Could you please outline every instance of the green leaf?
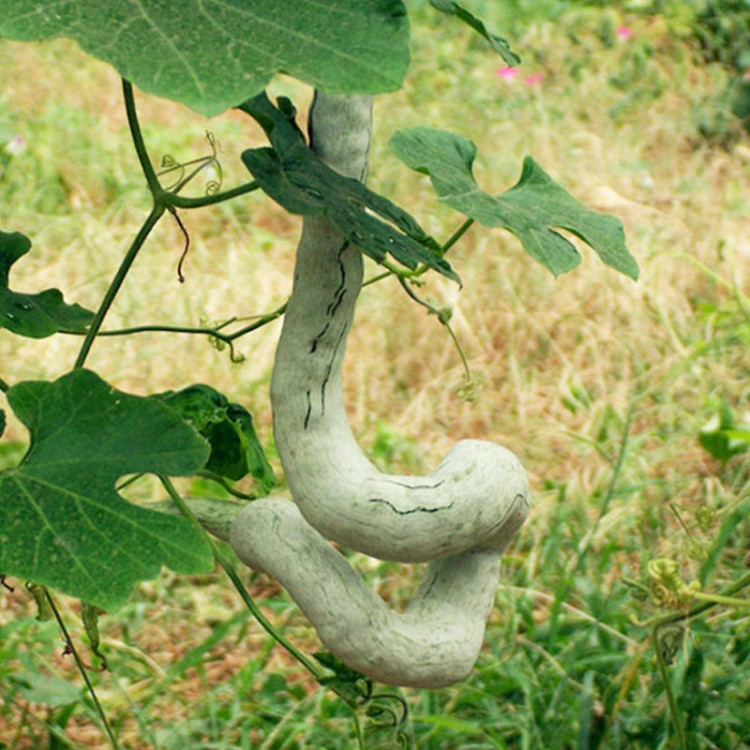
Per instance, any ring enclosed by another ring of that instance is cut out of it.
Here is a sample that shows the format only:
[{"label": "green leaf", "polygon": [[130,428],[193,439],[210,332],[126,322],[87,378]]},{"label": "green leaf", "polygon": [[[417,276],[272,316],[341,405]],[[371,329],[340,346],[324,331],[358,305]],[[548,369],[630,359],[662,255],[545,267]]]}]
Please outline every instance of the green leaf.
[{"label": "green leaf", "polygon": [[117,479],[127,474],[146,472],[185,477],[202,469],[208,457],[207,443],[169,408],[154,399],[128,395],[114,389],[89,370],[77,370],[53,382],[25,382],[12,387],[7,394],[11,408],[30,432],[30,448],[17,468],[0,473],[0,570],[56,589],[107,610],[121,606],[137,581],[155,577],[163,564],[180,573],[206,572],[214,567],[211,550],[203,535],[188,520],[150,511],[127,502],[113,489]]},{"label": "green leaf", "polygon": [[444,13],[455,16],[462,21],[488,41],[493,50],[497,52],[510,67],[519,65],[521,61],[520,56],[512,50],[506,39],[489,31],[483,22],[453,0],[429,0],[431,6]]},{"label": "green leaf", "polygon": [[491,196],[478,186],[471,172],[477,149],[472,142],[449,132],[426,128],[400,130],[392,137],[392,144],[399,158],[411,168],[429,175],[441,201],[487,227],[503,227],[517,236],[526,251],[555,275],[572,270],[580,263],[580,256],[574,245],[554,230],[561,229],[572,233],[589,245],[606,264],[634,279],[638,277],[638,265],[627,248],[621,222],[616,218],[599,213],[582,205],[551,179],[531,157],[525,157],[520,181],[512,188],[499,196]]},{"label": "green leaf", "polygon": [[5,410],[0,409],[0,438],[3,435],[6,427],[6,415],[4,411]]},{"label": "green leaf", "polygon": [[63,36],[74,39],[86,52],[114,66],[122,77],[150,93],[177,101],[207,115],[217,114],[260,92],[278,71],[332,93],[375,93],[399,89],[409,63],[408,21],[402,0],[204,0],[182,0],[179,4],[163,0],[4,0],[0,4],[0,36],[26,41]]},{"label": "green leaf", "polygon": [[59,332],[78,333],[85,331],[93,317],[93,313],[77,305],[69,305],[64,302],[62,293],[56,289],[50,289],[37,294],[26,294],[13,292],[9,288],[9,276],[12,265],[20,258],[27,254],[31,248],[31,241],[21,233],[7,233],[0,231],[0,328],[5,328],[19,335],[34,338],[43,338]]},{"label": "green leaf", "polygon": [[408,213],[385,198],[371,191],[356,179],[345,177],[326,165],[308,146],[292,118],[295,111],[287,100],[280,101],[283,110],[275,107],[263,93],[240,107],[260,123],[266,132],[273,147],[247,150],[242,155],[243,161],[263,190],[289,212],[301,215],[326,215],[334,226],[354,245],[377,262],[383,262],[388,254],[412,270],[421,263],[458,282],[458,277],[449,264],[439,254],[439,246]]},{"label": "green leaf", "polygon": [[738,423],[729,405],[723,399],[718,402],[715,413],[704,427],[700,430],[699,441],[702,447],[713,457],[724,462],[737,455],[750,451],[750,425],[743,423]]},{"label": "green leaf", "polygon": [[251,414],[239,404],[230,403],[227,398],[210,386],[197,384],[178,391],[171,391],[155,396],[178,412],[191,426],[208,440],[211,450],[206,469],[229,479],[238,480],[250,473],[263,495],[278,483],[256,434]]}]

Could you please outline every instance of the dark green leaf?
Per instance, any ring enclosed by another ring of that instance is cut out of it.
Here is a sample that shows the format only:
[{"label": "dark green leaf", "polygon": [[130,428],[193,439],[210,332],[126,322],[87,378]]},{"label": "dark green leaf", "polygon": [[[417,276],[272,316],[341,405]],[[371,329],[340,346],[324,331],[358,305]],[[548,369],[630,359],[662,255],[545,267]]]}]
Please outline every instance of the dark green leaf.
[{"label": "dark green leaf", "polygon": [[275,108],[264,94],[242,105],[242,109],[256,119],[266,131],[273,147],[247,150],[241,155],[244,163],[265,192],[291,213],[306,215],[325,214],[336,228],[354,245],[377,262],[383,262],[389,254],[399,262],[412,270],[421,263],[458,282],[458,277],[448,263],[440,256],[437,245],[408,213],[385,198],[369,190],[357,180],[342,176],[323,162],[306,144],[302,134],[287,113]]},{"label": "dark green leaf", "polygon": [[392,144],[399,158],[411,168],[429,175],[441,201],[485,226],[505,228],[517,236],[528,253],[556,275],[572,270],[580,263],[580,256],[574,245],[554,230],[561,229],[570,232],[588,244],[606,264],[634,279],[638,278],[638,265],[627,248],[621,222],[616,218],[599,213],[582,205],[548,176],[530,156],[525,159],[520,180],[514,187],[499,196],[493,196],[482,190],[475,181],[472,172],[476,149],[472,142],[449,132],[425,128],[414,128],[397,132],[393,137]]},{"label": "dark green leaf", "polygon": [[0,231],[0,328],[5,328],[19,335],[34,338],[43,338],[59,332],[83,332],[92,320],[93,313],[77,305],[69,305],[64,302],[62,293],[56,289],[50,289],[37,294],[25,294],[14,292],[9,289],[9,277],[11,266],[31,249],[31,241],[21,233],[6,233]]},{"label": "dark green leaf", "polygon": [[0,409],[0,438],[3,435],[6,427],[6,415],[4,411],[5,410]]},{"label": "dark green leaf", "polygon": [[126,474],[145,472],[187,477],[204,467],[209,452],[207,443],[173,411],[153,398],[142,398],[119,392],[88,370],[77,370],[53,382],[27,382],[16,385],[7,394],[12,410],[30,431],[30,447],[19,467],[0,473],[0,570],[59,590],[107,610],[122,604],[137,581],[155,577],[163,564],[180,573],[205,572],[213,567],[213,557],[205,537],[189,521],[141,508],[125,501],[113,488],[117,479]]},{"label": "dark green leaf", "polygon": [[250,473],[262,494],[267,493],[276,483],[276,478],[255,432],[252,416],[244,407],[229,402],[225,396],[209,386],[196,384],[177,392],[172,391],[156,396],[176,411],[202,435],[210,442],[211,453],[205,469],[233,480],[238,480]]},{"label": "dark green leaf", "polygon": [[223,0],[181,0],[180,4],[163,0],[4,0],[0,4],[0,36],[21,40],[38,40],[61,36],[72,38],[87,52],[113,65],[120,75],[150,93],[177,101],[208,115],[217,114],[260,92],[276,72],[283,72],[332,93],[374,93],[399,89],[409,63],[408,21],[402,0]]},{"label": "dark green leaf", "polygon": [[512,50],[506,39],[489,31],[483,22],[453,0],[429,0],[430,4],[439,11],[455,16],[466,24],[488,41],[493,50],[501,56],[508,66],[517,66],[521,61],[520,56]]}]

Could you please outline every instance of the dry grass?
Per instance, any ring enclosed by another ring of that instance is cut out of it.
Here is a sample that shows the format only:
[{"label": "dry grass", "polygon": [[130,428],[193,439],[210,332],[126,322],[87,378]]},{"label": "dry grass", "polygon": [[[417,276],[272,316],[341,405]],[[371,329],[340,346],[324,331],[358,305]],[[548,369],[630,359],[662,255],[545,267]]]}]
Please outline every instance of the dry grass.
[{"label": "dry grass", "polygon": [[[642,277],[636,284],[602,266],[586,248],[581,270],[556,280],[524,255],[514,237],[475,226],[449,256],[464,281],[463,290],[436,278],[421,292],[454,309],[453,322],[479,387],[477,401],[467,403],[455,394],[463,376],[459,357],[436,319],[415,308],[392,279],[364,291],[347,353],[346,388],[354,428],[364,446],[373,446],[383,423],[415,448],[393,456],[394,468],[430,469],[459,437],[481,437],[505,444],[519,455],[531,474],[536,501],[519,546],[524,555],[509,562],[536,576],[561,490],[584,499],[584,512],[596,516],[595,496],[608,482],[625,423],[630,418],[630,452],[622,479],[632,489],[627,502],[613,503],[597,531],[596,545],[641,533],[644,547],[670,551],[664,527],[676,528],[665,501],[693,509],[715,492],[730,499],[736,488],[719,482],[720,469],[697,447],[696,434],[711,412],[708,397],[718,393],[738,408],[747,403],[750,357],[739,330],[748,325],[737,300],[747,289],[750,243],[747,227],[750,144],[746,138],[731,154],[699,142],[690,119],[691,106],[717,86],[718,71],[691,64],[687,50],[657,25],[635,20],[633,40],[609,50],[584,28],[582,45],[574,45],[557,26],[534,27],[518,47],[530,50],[526,72],[542,72],[546,79],[537,87],[498,78],[496,60],[476,53],[468,35],[435,40],[417,33],[412,80],[403,92],[379,101],[371,183],[414,213],[434,236],[446,239],[461,220],[436,204],[426,178],[404,172],[386,146],[389,135],[400,127],[425,123],[470,135],[480,148],[476,174],[481,185],[497,192],[514,184],[526,152],[587,205],[621,217]],[[29,145],[1,187],[0,227],[29,234],[36,247],[11,276],[16,289],[31,290],[60,286],[69,298],[93,309],[148,206],[128,143],[116,77],[104,67],[86,60],[67,42],[39,48],[2,43],[3,110],[10,112]],[[175,279],[182,238],[168,220],[149,242],[108,318],[109,329],[149,322],[192,324],[266,312],[283,302],[290,290],[297,223],[255,194],[236,206],[182,215],[193,239],[183,286]],[[265,442],[271,439],[267,386],[279,323],[239,342],[246,362],[235,366],[201,337],[149,335],[97,341],[89,365],[118,387],[142,394],[204,381],[249,406]],[[208,123],[175,105],[140,96],[141,112],[154,152],[186,157],[204,152],[203,131],[209,126],[222,144],[228,184],[244,178],[235,153],[257,141],[258,133],[237,115]],[[10,383],[32,378],[54,378],[71,368],[79,342],[66,336],[37,342],[1,335],[0,376]],[[150,660],[162,661],[153,644],[165,636],[161,623],[156,634],[144,629],[138,640]],[[206,679],[186,679],[174,720],[183,716],[191,692],[205,689]],[[171,662],[186,631],[175,619],[162,664]],[[622,552],[610,576],[639,564],[632,550]],[[403,592],[408,580],[395,572],[381,587]],[[217,656],[215,670],[232,669],[231,652]],[[11,419],[7,438],[23,439],[23,428]],[[307,93],[284,81],[283,89],[303,100]],[[633,45],[654,50],[639,64]],[[697,301],[710,301],[718,313],[702,314]],[[51,180],[64,197],[44,199]],[[32,82],[17,73],[34,70]]]}]

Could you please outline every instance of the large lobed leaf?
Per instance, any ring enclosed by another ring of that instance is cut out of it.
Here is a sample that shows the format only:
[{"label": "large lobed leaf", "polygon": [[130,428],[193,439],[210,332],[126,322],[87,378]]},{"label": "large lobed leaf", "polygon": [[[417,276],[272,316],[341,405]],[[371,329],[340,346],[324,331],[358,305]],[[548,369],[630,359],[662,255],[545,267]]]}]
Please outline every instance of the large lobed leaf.
[{"label": "large lobed leaf", "polygon": [[606,264],[634,279],[638,277],[638,265],[627,248],[621,221],[585,207],[560,186],[530,157],[525,158],[520,181],[512,188],[499,196],[490,195],[478,186],[471,172],[477,151],[473,142],[449,132],[427,128],[413,128],[399,131],[392,137],[392,144],[399,158],[411,168],[429,175],[440,200],[461,213],[488,227],[503,227],[516,235],[528,253],[556,275],[572,270],[580,263],[580,255],[575,246],[554,229],[561,229],[570,232],[588,244]]},{"label": "large lobed leaf", "polygon": [[123,603],[136,581],[155,578],[163,564],[181,573],[205,572],[213,568],[212,553],[201,531],[185,519],[147,510],[125,501],[115,490],[115,480],[127,474],[145,472],[176,476],[192,475],[204,466],[209,454],[208,444],[174,412],[156,399],[137,397],[117,391],[91,372],[79,369],[53,382],[25,382],[12,387],[7,394],[12,410],[30,431],[30,447],[19,467],[0,473],[0,571],[46,585],[105,609],[114,609]]},{"label": "large lobed leaf", "polygon": [[273,148],[249,149],[242,154],[243,161],[263,190],[289,212],[300,215],[326,215],[333,225],[354,245],[377,262],[383,262],[389,254],[408,268],[414,269],[421,263],[456,281],[458,277],[449,264],[440,254],[437,242],[428,236],[411,215],[385,198],[370,190],[357,180],[343,176],[324,163],[308,146],[293,119],[294,111],[289,100],[281,100],[284,111],[274,106],[264,93],[243,104],[241,108],[257,120],[266,131]]},{"label": "large lobed leaf", "polygon": [[0,231],[0,328],[5,328],[19,335],[35,338],[43,338],[59,332],[78,333],[85,331],[93,318],[93,313],[77,305],[69,305],[64,302],[62,293],[56,289],[50,289],[37,294],[26,294],[14,292],[9,289],[9,278],[11,266],[31,249],[31,241],[21,233],[7,233]]},{"label": "large lobed leaf", "polygon": [[62,36],[72,38],[88,53],[114,66],[122,76],[148,92],[177,101],[208,115],[217,114],[260,92],[276,72],[283,72],[331,93],[375,93],[399,89],[409,64],[408,23],[403,0],[192,0],[1,0],[0,5],[0,36],[27,41]]}]

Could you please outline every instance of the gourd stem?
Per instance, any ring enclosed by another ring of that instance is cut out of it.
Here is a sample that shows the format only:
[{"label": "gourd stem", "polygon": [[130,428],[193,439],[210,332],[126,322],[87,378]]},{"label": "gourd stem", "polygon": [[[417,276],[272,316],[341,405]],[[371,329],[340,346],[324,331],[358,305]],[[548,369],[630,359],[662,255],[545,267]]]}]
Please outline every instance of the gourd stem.
[{"label": "gourd stem", "polygon": [[270,635],[307,669],[316,680],[320,682],[325,676],[324,672],[320,669],[306,656],[284,637],[264,615],[254,600],[250,595],[231,564],[225,557],[216,544],[205,531],[195,515],[168,478],[160,475],[159,479],[171,499],[178,507],[184,516],[200,529],[207,539],[216,560],[226,573],[248,609],[258,622],[266,631]]}]

